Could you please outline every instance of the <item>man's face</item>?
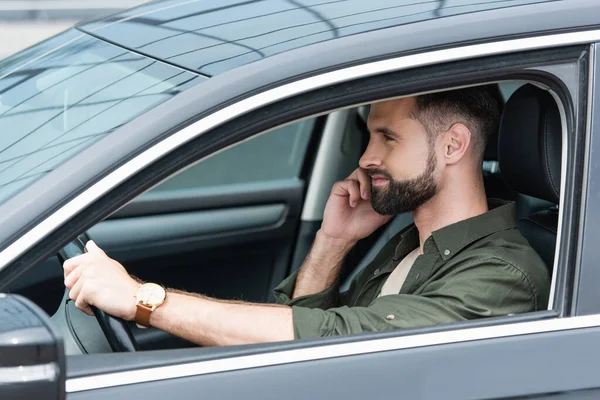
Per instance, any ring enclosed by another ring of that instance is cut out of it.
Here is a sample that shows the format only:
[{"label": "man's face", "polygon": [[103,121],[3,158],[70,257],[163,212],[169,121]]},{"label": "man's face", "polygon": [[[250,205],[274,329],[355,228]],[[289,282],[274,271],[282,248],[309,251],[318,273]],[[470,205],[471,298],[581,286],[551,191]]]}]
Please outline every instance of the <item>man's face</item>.
[{"label": "man's face", "polygon": [[371,135],[368,147],[358,163],[371,177],[372,186],[371,203],[375,211],[383,215],[394,215],[406,212],[411,212],[432,198],[437,193],[436,172],[436,159],[435,148],[422,124],[418,121],[410,117],[416,100],[414,97],[372,104],[368,122],[368,127]]}]

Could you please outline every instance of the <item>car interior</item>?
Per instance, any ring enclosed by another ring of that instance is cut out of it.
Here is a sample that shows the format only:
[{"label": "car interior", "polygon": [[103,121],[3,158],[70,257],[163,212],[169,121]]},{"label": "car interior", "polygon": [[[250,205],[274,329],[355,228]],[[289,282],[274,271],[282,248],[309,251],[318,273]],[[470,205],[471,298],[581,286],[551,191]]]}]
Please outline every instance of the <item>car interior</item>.
[{"label": "car interior", "polygon": [[[354,169],[368,142],[366,123],[369,106],[363,105],[292,123],[254,137],[187,168],[139,197],[87,232],[110,256],[125,265],[129,272],[142,279],[160,283],[167,287],[202,293],[212,297],[262,302],[274,301],[270,290],[290,273],[300,267],[320,224],[325,203],[333,182],[344,178]],[[552,277],[557,236],[560,192],[563,126],[558,106],[551,93],[540,85],[519,81],[499,82],[505,103],[498,136],[489,142],[482,168],[487,196],[516,201],[518,227],[547,265]],[[30,299],[43,308],[59,324],[66,324],[80,353],[111,352],[111,347],[103,336],[95,318],[77,311],[65,296],[61,265],[57,257],[52,257],[17,281],[10,290]],[[370,262],[389,239],[412,222],[411,214],[402,214],[361,242],[346,259],[340,291],[347,290],[352,279]],[[195,345],[154,329],[140,330],[132,323],[128,324],[139,350],[191,347]]]}]

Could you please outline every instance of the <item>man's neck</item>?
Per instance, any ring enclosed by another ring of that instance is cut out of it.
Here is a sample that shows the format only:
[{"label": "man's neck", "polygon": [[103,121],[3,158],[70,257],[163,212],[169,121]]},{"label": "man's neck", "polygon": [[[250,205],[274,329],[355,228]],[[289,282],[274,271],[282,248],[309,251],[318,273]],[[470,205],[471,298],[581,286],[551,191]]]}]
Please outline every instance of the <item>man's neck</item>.
[{"label": "man's neck", "polygon": [[475,187],[468,188],[450,185],[445,189],[438,192],[433,198],[413,212],[413,218],[416,226],[419,232],[420,248],[421,252],[423,251],[423,246],[427,238],[435,231],[444,227],[482,214],[488,211],[487,199],[482,184]]}]

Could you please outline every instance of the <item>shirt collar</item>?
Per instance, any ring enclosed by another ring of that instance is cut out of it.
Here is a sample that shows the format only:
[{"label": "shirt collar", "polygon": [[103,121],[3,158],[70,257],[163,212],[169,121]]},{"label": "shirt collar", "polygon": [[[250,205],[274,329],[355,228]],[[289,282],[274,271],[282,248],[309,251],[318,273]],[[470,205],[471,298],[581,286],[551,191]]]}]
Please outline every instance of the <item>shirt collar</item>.
[{"label": "shirt collar", "polygon": [[419,236],[418,231],[415,225],[411,224],[402,231],[399,238],[398,244],[395,249],[393,260],[396,261],[402,259],[413,250],[419,246]]},{"label": "shirt collar", "polygon": [[485,213],[447,226],[433,232],[430,238],[427,239],[424,251],[427,251],[427,241],[432,240],[436,247],[441,257],[445,261],[451,258],[465,247],[478,240],[491,234],[501,231],[517,227],[516,214],[516,208],[514,202],[510,202],[497,199],[488,199],[488,205],[489,211]]},{"label": "shirt collar", "polygon": [[[515,228],[517,224],[515,216],[516,212],[515,203],[497,199],[488,199],[488,212],[447,226],[433,232],[431,236],[424,243],[424,254],[438,252],[444,261],[448,260],[465,247],[478,240],[493,233],[508,229]],[[419,244],[419,237],[416,225],[412,224],[401,233],[398,244],[395,250],[394,260],[402,259]]]}]

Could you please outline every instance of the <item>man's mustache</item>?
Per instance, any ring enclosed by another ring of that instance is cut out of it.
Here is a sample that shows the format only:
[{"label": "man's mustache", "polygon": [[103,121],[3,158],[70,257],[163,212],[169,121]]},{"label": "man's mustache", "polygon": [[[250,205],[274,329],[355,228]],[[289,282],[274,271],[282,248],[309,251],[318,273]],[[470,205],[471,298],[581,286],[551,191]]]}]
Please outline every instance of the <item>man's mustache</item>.
[{"label": "man's mustache", "polygon": [[375,175],[383,176],[385,178],[390,181],[390,182],[395,180],[394,179],[391,174],[387,171],[383,169],[377,168],[369,168],[371,169],[366,169],[366,173],[372,178]]}]

